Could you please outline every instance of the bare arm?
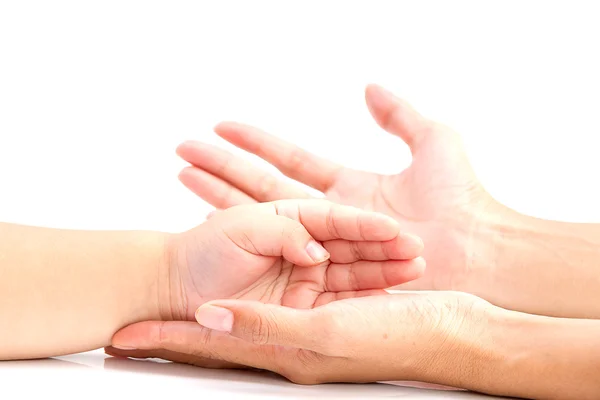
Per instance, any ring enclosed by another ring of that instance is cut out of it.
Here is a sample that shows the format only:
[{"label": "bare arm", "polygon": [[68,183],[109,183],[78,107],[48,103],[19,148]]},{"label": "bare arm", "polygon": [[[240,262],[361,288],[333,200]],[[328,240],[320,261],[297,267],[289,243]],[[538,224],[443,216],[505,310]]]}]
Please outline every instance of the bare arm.
[{"label": "bare arm", "polygon": [[40,357],[84,351],[108,345],[114,332],[126,325],[143,320],[158,319],[157,291],[159,266],[162,261],[164,234],[147,232],[74,231],[32,227],[0,223],[0,359],[14,359]]},{"label": "bare arm", "polygon": [[[502,311],[495,312],[479,335],[470,335],[467,346],[457,346],[455,354],[448,354],[454,361],[448,360],[447,366],[454,365],[455,371],[461,371],[446,383],[492,394],[530,398],[559,399],[600,399],[600,320],[556,318]],[[444,373],[439,371],[440,377]]]},{"label": "bare arm", "polygon": [[463,290],[476,294],[502,307],[530,313],[553,316],[580,318],[600,318],[600,224],[568,223],[543,220],[525,216],[499,206],[497,211],[491,212],[483,218],[483,223],[475,229],[469,243],[472,260],[471,268],[474,279]]},{"label": "bare arm", "polygon": [[111,349],[111,355],[152,357],[154,348],[160,347],[163,355],[167,349],[189,363],[202,363],[201,357],[217,354],[224,361],[243,364],[280,373],[296,383],[307,384],[335,382],[419,381],[456,387],[496,395],[539,399],[600,399],[600,320],[570,319],[533,315],[501,309],[464,292],[434,292],[404,292],[396,295],[366,297],[340,300],[309,310],[303,310],[243,300],[219,300],[203,304],[195,316],[203,328],[191,322],[165,322],[159,336],[156,329],[141,329],[140,324],[123,329],[114,339],[116,343],[137,346],[138,351]]}]

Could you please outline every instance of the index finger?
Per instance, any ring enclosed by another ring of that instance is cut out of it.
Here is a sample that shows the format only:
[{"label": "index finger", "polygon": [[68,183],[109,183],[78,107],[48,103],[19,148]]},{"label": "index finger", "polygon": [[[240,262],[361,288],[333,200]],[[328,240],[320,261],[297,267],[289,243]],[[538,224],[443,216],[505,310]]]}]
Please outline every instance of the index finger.
[{"label": "index finger", "polygon": [[287,176],[323,192],[330,188],[334,182],[338,173],[343,167],[338,164],[317,156],[309,152],[256,128],[250,126],[232,122],[222,122],[214,128],[215,132],[223,138],[238,147],[260,157],[273,165]]},{"label": "index finger", "polygon": [[289,199],[254,205],[241,206],[246,210],[263,211],[272,212],[298,221],[305,227],[312,237],[320,241],[339,239],[354,241],[385,241],[394,239],[399,233],[400,229],[399,223],[393,218],[383,214],[364,210],[350,206],[340,205],[323,199],[301,199],[295,200]]}]

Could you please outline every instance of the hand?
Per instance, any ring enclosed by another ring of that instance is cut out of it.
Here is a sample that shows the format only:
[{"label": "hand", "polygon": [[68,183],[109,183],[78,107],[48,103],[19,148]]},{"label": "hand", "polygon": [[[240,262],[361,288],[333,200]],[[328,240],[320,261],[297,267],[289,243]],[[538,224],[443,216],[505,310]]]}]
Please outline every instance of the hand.
[{"label": "hand", "polygon": [[[469,271],[473,266],[468,243],[483,211],[496,204],[482,187],[470,166],[458,135],[446,127],[423,118],[408,105],[382,88],[372,85],[366,91],[367,105],[374,118],[383,129],[399,137],[410,147],[413,157],[411,166],[397,175],[387,176],[353,170],[318,157],[254,128],[234,123],[221,123],[215,129],[216,133],[233,144],[268,161],[289,177],[321,191],[332,201],[384,213],[400,221],[403,227],[419,235],[425,242],[425,257],[428,267],[423,277],[404,286],[403,289],[468,290]],[[185,142],[178,149],[178,154],[192,165],[181,172],[180,179],[192,191],[216,207],[223,209],[239,204],[269,201],[286,198],[306,198],[310,196],[298,187],[278,180],[247,162],[213,146],[194,142]]]},{"label": "hand", "polygon": [[464,344],[477,342],[485,333],[485,315],[498,309],[473,296],[456,292],[431,292],[427,293],[408,293],[341,300],[310,310],[301,310],[251,301],[229,300],[217,300],[204,305],[197,310],[196,318],[204,327],[192,322],[164,322],[159,329],[144,329],[143,323],[123,329],[114,338],[113,343],[138,348],[132,351],[109,348],[107,352],[115,356],[158,357],[200,365],[211,359],[274,371],[297,383],[310,384],[329,382],[368,382],[392,380],[420,381],[460,387],[463,382],[476,380],[464,376],[473,373]]},{"label": "hand", "polygon": [[418,257],[422,250],[422,242],[418,237],[399,232],[399,224],[388,216],[334,204],[324,200],[282,200],[274,202],[239,206],[214,214],[207,222],[192,230],[171,239],[168,245],[169,272],[163,281],[168,283],[168,289],[162,297],[163,319],[191,320],[198,306],[213,299],[230,298],[253,300],[297,308],[311,308],[339,299],[385,293],[383,289],[422,276],[425,261]]}]

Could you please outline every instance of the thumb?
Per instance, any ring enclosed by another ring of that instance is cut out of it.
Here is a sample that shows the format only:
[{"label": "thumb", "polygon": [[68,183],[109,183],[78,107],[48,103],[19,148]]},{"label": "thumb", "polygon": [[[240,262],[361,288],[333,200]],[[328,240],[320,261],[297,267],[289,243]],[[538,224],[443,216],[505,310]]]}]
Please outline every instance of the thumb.
[{"label": "thumb", "polygon": [[319,352],[323,350],[322,346],[323,320],[315,310],[307,310],[297,309],[271,304],[266,304],[256,301],[232,300],[217,300],[203,305],[198,308],[195,315],[199,324],[210,329],[223,332],[228,332],[230,335],[251,343],[261,345],[272,345],[285,346],[315,351]]},{"label": "thumb", "polygon": [[299,222],[283,216],[259,213],[253,216],[236,220],[226,228],[228,237],[239,247],[253,254],[276,257],[282,256],[287,260],[297,265],[304,266],[312,266],[326,261],[330,256],[323,246],[313,239],[305,227]]},{"label": "thumb", "polygon": [[367,86],[365,93],[365,97],[368,109],[379,126],[390,133],[400,137],[410,148],[413,153],[415,152],[421,139],[432,128],[433,123],[418,113],[406,102],[397,97],[387,90],[380,86],[372,84]]}]

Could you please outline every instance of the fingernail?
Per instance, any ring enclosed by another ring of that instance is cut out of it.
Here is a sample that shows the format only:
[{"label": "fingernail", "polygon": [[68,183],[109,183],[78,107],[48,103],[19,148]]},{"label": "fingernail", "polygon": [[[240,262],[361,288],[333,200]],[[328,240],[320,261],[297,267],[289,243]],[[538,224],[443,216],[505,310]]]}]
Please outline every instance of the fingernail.
[{"label": "fingernail", "polygon": [[127,346],[115,344],[111,344],[111,347],[122,350],[138,350],[134,347]]},{"label": "fingernail", "polygon": [[324,261],[329,258],[330,255],[324,247],[317,242],[312,240],[306,245],[306,251],[313,260],[313,261],[318,262]]},{"label": "fingernail", "polygon": [[197,321],[200,325],[213,330],[227,332],[231,332],[233,324],[233,314],[230,310],[223,308],[210,305],[206,305],[198,308],[195,315]]}]

